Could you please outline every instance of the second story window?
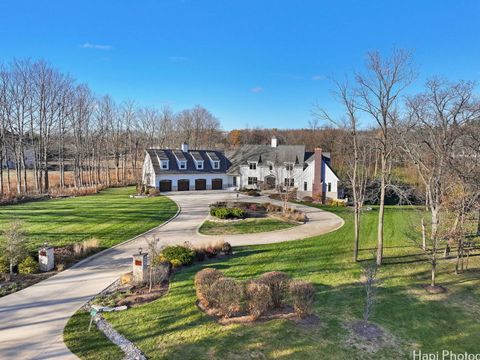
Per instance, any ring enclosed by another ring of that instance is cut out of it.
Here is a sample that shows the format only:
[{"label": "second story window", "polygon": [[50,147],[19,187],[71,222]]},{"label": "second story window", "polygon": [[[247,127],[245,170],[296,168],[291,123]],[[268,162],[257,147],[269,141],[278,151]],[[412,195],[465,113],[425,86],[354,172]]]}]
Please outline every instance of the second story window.
[{"label": "second story window", "polygon": [[249,166],[250,170],[256,170],[257,166],[257,164],[253,162],[249,163]]},{"label": "second story window", "polygon": [[293,164],[289,163],[286,163],[285,165],[286,171],[293,171],[293,166],[294,168]]},{"label": "second story window", "polygon": [[219,169],[220,165],[220,162],[218,161],[213,161],[213,169]]},{"label": "second story window", "polygon": [[195,163],[197,164],[196,165],[198,170],[202,170],[204,167],[203,161],[199,161]]},{"label": "second story window", "polygon": [[168,165],[168,161],[161,161],[161,168],[164,170],[168,170],[169,166]]},{"label": "second story window", "polygon": [[180,161],[179,163],[179,167],[181,170],[185,170],[186,168],[186,161]]}]

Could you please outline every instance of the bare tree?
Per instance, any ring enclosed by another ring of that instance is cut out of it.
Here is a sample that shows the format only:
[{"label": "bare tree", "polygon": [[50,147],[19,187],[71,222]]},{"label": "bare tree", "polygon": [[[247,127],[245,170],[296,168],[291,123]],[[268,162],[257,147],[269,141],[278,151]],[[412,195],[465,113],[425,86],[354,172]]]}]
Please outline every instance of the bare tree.
[{"label": "bare tree", "polygon": [[386,189],[391,173],[391,158],[395,149],[392,142],[390,131],[394,128],[397,117],[396,111],[398,102],[402,93],[415,79],[415,73],[412,66],[412,57],[409,52],[402,50],[395,50],[390,58],[384,58],[377,52],[368,53],[366,74],[356,74],[358,108],[371,117],[376,123],[378,127],[377,137],[380,160],[380,190],[377,238],[377,264],[381,266],[383,258],[385,201]]},{"label": "bare tree", "polygon": [[415,165],[428,197],[428,207],[430,214],[430,223],[428,229],[430,234],[428,243],[424,250],[428,256],[431,266],[431,287],[436,286],[436,274],[437,264],[439,260],[438,253],[445,238],[440,232],[442,221],[445,229],[447,219],[442,217],[446,196],[455,183],[453,177],[452,158],[457,156],[459,149],[463,148],[462,143],[463,136],[467,129],[466,125],[479,117],[479,108],[472,102],[473,92],[473,84],[463,82],[452,84],[440,79],[432,79],[427,82],[425,93],[409,98],[406,105],[408,110],[407,117],[403,123],[398,135],[402,138],[403,144],[402,148]]}]

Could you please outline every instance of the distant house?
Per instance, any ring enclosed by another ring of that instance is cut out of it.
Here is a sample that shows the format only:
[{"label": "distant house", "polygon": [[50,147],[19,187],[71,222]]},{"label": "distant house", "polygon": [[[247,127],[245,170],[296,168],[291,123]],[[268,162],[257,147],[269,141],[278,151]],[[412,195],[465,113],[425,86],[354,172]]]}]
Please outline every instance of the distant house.
[{"label": "distant house", "polygon": [[157,188],[162,192],[171,191],[204,190],[233,188],[272,189],[280,189],[288,187],[296,190],[299,198],[309,196],[318,201],[324,201],[329,198],[338,199],[338,185],[339,179],[331,167],[330,153],[324,153],[319,147],[313,152],[305,152],[305,145],[278,145],[277,139],[273,138],[270,146],[266,145],[245,145],[234,151],[223,152],[211,150],[189,150],[188,145],[184,143],[179,150],[165,149],[146,149],[145,159],[143,167],[143,183],[149,186]]}]

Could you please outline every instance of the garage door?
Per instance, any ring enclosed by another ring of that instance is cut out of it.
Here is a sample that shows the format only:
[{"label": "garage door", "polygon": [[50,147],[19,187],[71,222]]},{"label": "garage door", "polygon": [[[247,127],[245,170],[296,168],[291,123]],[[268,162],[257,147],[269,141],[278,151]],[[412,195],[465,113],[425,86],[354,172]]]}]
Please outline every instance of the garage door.
[{"label": "garage door", "polygon": [[177,187],[178,191],[188,191],[189,189],[189,185],[190,183],[188,179],[180,179],[182,180],[178,180],[178,184]]},{"label": "garage door", "polygon": [[159,188],[161,192],[165,192],[173,190],[172,189],[172,181],[170,180],[161,180],[159,183]]},{"label": "garage door", "polygon": [[212,179],[212,189],[214,190],[223,189],[223,180],[221,179]]},{"label": "garage door", "polygon": [[206,179],[196,179],[195,182],[195,190],[206,190]]}]

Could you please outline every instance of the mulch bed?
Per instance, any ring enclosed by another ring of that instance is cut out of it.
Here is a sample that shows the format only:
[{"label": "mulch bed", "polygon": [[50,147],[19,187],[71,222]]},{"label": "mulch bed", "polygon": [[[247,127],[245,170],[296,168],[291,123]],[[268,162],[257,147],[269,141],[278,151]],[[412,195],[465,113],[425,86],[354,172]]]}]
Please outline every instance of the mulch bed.
[{"label": "mulch bed", "polygon": [[164,282],[166,283],[154,285],[150,293],[148,286],[137,287],[133,287],[130,291],[131,293],[117,302],[117,306],[121,306],[125,305],[129,307],[133,307],[154,301],[163,296],[168,292],[169,286],[169,282]]},{"label": "mulch bed", "polygon": [[448,292],[446,291],[448,290],[444,287],[438,285],[436,286],[426,285],[422,285],[422,288],[426,290],[429,294],[440,294]]},{"label": "mulch bed", "polygon": [[20,290],[35,284],[48,278],[58,273],[55,271],[51,271],[49,272],[40,273],[34,274],[16,274],[11,277],[10,281],[6,281],[4,280],[0,281],[0,297],[5,296],[9,294]]},{"label": "mulch bed", "polygon": [[301,318],[296,314],[291,306],[285,306],[281,308],[270,310],[259,318],[255,320],[252,316],[248,314],[244,311],[235,313],[233,317],[224,317],[218,309],[213,308],[209,308],[199,301],[195,302],[199,309],[211,317],[214,318],[217,323],[221,325],[240,324],[253,324],[278,319],[287,319],[301,326],[306,327],[316,326],[319,324],[319,320],[317,316],[313,315],[303,318]]}]

